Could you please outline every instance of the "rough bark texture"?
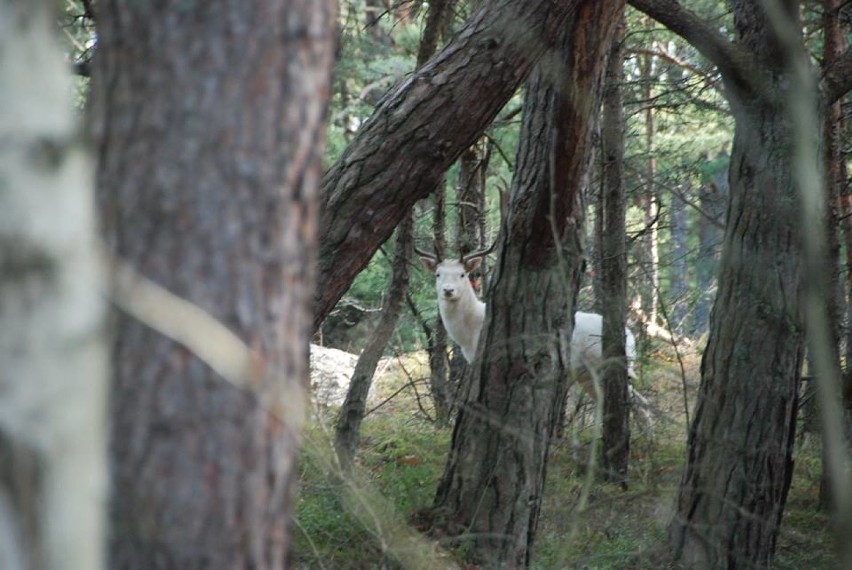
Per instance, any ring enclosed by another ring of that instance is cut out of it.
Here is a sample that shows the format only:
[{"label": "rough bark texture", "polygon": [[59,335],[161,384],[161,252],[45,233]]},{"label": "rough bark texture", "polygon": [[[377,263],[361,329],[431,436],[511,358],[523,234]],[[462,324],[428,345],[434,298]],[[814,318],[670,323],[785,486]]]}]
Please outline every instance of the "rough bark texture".
[{"label": "rough bark texture", "polygon": [[353,461],[360,439],[360,427],[365,415],[367,398],[378,363],[397,324],[408,287],[413,244],[413,218],[410,213],[403,220],[399,227],[389,289],[382,307],[382,315],[368,343],[359,357],[352,376],[346,398],[340,410],[336,425],[335,449],[342,467],[347,470]]},{"label": "rough bark texture", "polygon": [[630,446],[628,381],[624,330],[626,325],[627,279],[626,209],[624,179],[624,128],[622,83],[624,22],[622,20],[609,57],[603,97],[603,115],[601,132],[603,171],[601,238],[601,307],[603,319],[602,336],[602,355],[606,365],[602,371],[602,382],[604,389],[602,442],[604,477],[626,486]]},{"label": "rough bark texture", "polygon": [[[100,153],[99,190],[105,233],[110,246],[148,277],[216,317],[256,351],[266,367],[267,380],[250,395],[226,383],[188,351],[126,316],[117,317],[111,447],[113,486],[110,568],[123,569],[281,568],[286,563],[303,401],[307,384],[318,188],[333,47],[334,3],[320,0],[263,0],[249,4],[236,0],[196,3],[99,2],[99,45],[94,80],[94,130]],[[276,419],[268,408],[293,410]]]},{"label": "rough bark texture", "polygon": [[43,0],[16,0],[0,3],[0,159],[0,432],[0,568],[7,570],[37,570],[75,568],[98,570],[103,567],[105,501],[107,490],[106,440],[107,352],[105,329],[106,312],[101,295],[103,281],[97,257],[96,228],[93,206],[93,160],[81,141],[70,73],[55,27],[54,3]]},{"label": "rough bark texture", "polygon": [[[671,528],[674,555],[689,567],[770,567],[792,472],[792,448],[804,338],[800,307],[801,265],[800,204],[793,181],[791,129],[785,106],[789,73],[786,59],[761,3],[732,2],[738,42],[735,47],[726,45],[726,40],[711,33],[696,34],[687,29],[674,30],[686,37],[712,37],[714,49],[701,50],[710,55],[745,49],[755,57],[747,66],[726,58],[718,60],[735,115],[736,126],[730,172],[731,198],[720,265],[719,290],[710,321],[710,335],[702,362],[702,377],[694,419],[689,432],[687,463],[680,488],[676,515]],[[633,4],[664,6],[669,10],[671,2],[643,2]],[[795,13],[795,3],[785,2],[786,13]],[[655,12],[654,16],[669,25],[665,12]],[[755,80],[742,81],[751,69]]]},{"label": "rough bark texture", "polygon": [[474,363],[473,381],[457,418],[449,460],[436,497],[436,507],[443,512],[449,532],[469,532],[471,558],[486,568],[528,566],[543,492],[548,451],[552,429],[564,401],[574,301],[578,289],[583,248],[584,205],[583,190],[588,167],[592,129],[599,106],[604,63],[623,4],[617,2],[603,3],[583,1],[575,18],[563,31],[561,59],[540,64],[528,87],[506,237],[496,269],[483,334],[485,338],[483,356]]},{"label": "rough bark texture", "polygon": [[452,42],[420,69],[391,91],[323,179],[319,271],[319,280],[326,285],[317,291],[314,324],[315,330],[381,244],[388,238],[403,216],[416,201],[434,190],[439,179],[465,148],[470,146],[514,93],[537,60],[546,52],[576,6],[578,0],[490,0],[470,20]]}]

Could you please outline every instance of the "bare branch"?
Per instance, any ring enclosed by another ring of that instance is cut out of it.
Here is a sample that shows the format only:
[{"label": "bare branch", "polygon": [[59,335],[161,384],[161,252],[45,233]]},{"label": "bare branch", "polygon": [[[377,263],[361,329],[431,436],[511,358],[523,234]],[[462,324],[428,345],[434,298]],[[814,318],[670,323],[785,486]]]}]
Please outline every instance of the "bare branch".
[{"label": "bare branch", "polygon": [[717,31],[709,26],[698,16],[675,0],[628,0],[631,6],[653,18],[690,43],[705,57],[719,68],[727,87],[744,93],[760,91],[763,83],[762,74],[752,55],[744,49],[730,41]]}]

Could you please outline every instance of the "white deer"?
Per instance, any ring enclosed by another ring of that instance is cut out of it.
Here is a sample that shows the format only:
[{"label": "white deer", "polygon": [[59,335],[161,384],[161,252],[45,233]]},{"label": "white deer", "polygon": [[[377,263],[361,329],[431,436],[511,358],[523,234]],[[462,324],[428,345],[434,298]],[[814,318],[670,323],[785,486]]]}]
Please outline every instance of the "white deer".
[{"label": "white deer", "polygon": [[[435,274],[439,311],[443,323],[450,338],[460,346],[465,359],[469,363],[474,361],[485,316],[486,304],[478,298],[469,277],[470,273],[479,267],[483,258],[493,250],[493,244],[490,248],[462,256],[459,260],[441,260],[436,256],[415,248],[424,266]],[[575,321],[571,343],[571,366],[573,375],[592,398],[597,399],[597,391],[593,377],[594,371],[598,370],[602,362],[602,315],[578,311],[574,315]],[[634,363],[636,356],[636,341],[631,331],[625,327],[625,346],[628,378],[635,379]],[[630,385],[629,389],[631,397],[638,403],[646,420],[650,422],[650,403]]]}]

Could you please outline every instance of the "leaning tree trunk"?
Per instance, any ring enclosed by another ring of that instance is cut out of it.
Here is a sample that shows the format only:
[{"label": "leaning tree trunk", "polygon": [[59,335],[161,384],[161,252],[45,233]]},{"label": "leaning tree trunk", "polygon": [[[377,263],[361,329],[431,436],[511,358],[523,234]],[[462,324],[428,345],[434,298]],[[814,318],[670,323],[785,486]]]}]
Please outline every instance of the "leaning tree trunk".
[{"label": "leaning tree trunk", "polygon": [[413,204],[433,191],[449,166],[472,144],[516,91],[535,63],[564,27],[579,0],[488,0],[440,53],[389,93],[340,158],[327,172],[322,185],[322,211],[320,225],[319,281],[325,285],[316,292],[315,330]]},{"label": "leaning tree trunk", "polygon": [[468,533],[472,542],[469,556],[486,568],[528,566],[542,498],[551,433],[564,401],[569,365],[573,310],[582,264],[584,215],[583,186],[590,154],[591,133],[599,105],[604,63],[623,4],[584,1],[571,24],[563,32],[561,59],[552,58],[536,71],[527,89],[518,159],[505,240],[493,281],[484,329],[483,355],[475,361],[471,388],[457,418],[450,455],[436,498],[436,508],[443,512],[447,531]]},{"label": "leaning tree trunk", "polygon": [[318,187],[333,50],[334,11],[332,1],[296,0],[226,1],[194,4],[190,11],[180,0],[168,2],[99,2],[99,45],[93,86],[95,131],[100,150],[99,189],[105,233],[110,246],[151,279],[221,320],[260,356],[266,373],[251,394],[228,384],[183,347],[124,315],[117,318],[111,452],[113,473],[111,568],[282,568],[288,556],[299,434],[307,382]]},{"label": "leaning tree trunk", "polygon": [[629,418],[630,414],[625,339],[627,292],[627,261],[626,216],[624,173],[624,122],[622,85],[623,81],[623,58],[624,24],[622,20],[609,57],[604,90],[601,138],[603,164],[600,250],[601,268],[601,303],[603,320],[602,343],[604,366],[601,379],[604,390],[602,444],[603,457],[602,466],[606,478],[626,486],[630,444]]},{"label": "leaning tree trunk", "polygon": [[63,46],[56,39],[54,3],[43,0],[17,0],[0,4],[0,167],[0,382],[0,568],[7,570],[38,570],[74,568],[97,570],[103,567],[105,500],[107,489],[106,440],[107,362],[105,308],[101,296],[103,285],[97,257],[95,217],[93,209],[93,161],[81,138],[72,99],[73,88]]}]

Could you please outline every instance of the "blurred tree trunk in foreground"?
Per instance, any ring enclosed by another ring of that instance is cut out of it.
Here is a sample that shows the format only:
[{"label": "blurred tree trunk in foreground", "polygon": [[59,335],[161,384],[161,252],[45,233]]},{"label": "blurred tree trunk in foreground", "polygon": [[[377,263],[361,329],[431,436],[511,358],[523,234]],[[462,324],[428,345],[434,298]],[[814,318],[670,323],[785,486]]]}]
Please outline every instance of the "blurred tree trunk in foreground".
[{"label": "blurred tree trunk in foreground", "polygon": [[119,315],[116,324],[114,396],[111,403],[113,484],[109,567],[125,569],[282,568],[288,556],[300,427],[304,416],[316,244],[317,199],[333,51],[334,7],[332,0],[262,0],[248,4],[237,0],[191,4],[176,0],[156,3],[99,3],[99,45],[93,80],[94,131],[100,155],[98,188],[108,246],[149,278],[225,323],[262,360],[265,374],[250,393],[227,383],[185,348],[127,316]]},{"label": "blurred tree trunk in foreground", "polygon": [[81,140],[72,99],[73,87],[63,50],[56,38],[54,3],[41,0],[16,0],[0,4],[0,182],[0,360],[3,370],[0,374],[0,568],[6,570],[77,569],[97,570],[103,567],[106,478],[106,409],[107,355],[101,273],[98,268],[93,197],[93,163]]}]

